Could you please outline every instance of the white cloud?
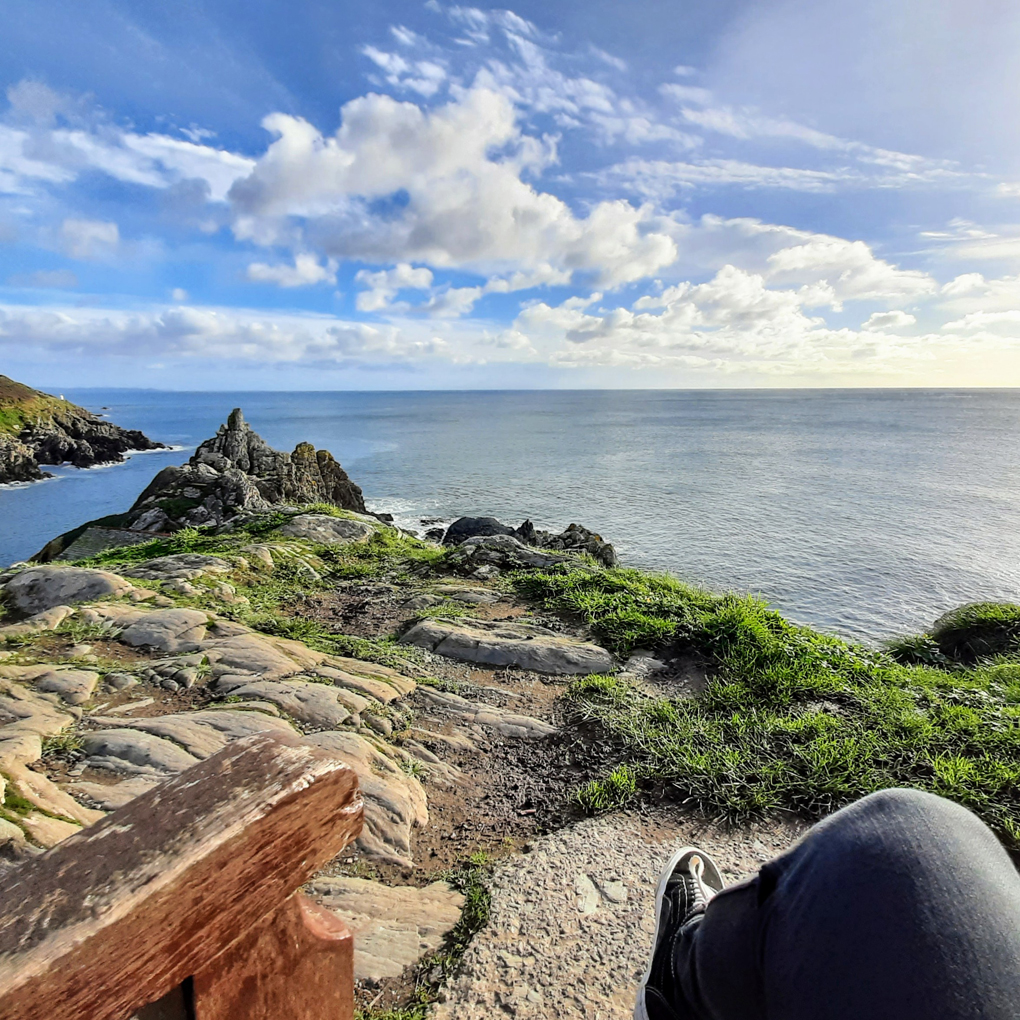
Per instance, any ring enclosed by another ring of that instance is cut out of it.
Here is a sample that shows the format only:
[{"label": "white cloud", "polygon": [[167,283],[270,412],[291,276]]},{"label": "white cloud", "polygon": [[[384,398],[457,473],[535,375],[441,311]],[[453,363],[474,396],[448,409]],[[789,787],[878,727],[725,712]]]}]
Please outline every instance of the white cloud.
[{"label": "white cloud", "polygon": [[863,330],[873,330],[902,329],[916,324],[917,320],[915,316],[900,310],[892,310],[892,311],[872,313],[862,327]]},{"label": "white cloud", "polygon": [[0,348],[7,347],[23,352],[28,348],[50,352],[85,352],[93,355],[225,360],[232,363],[298,363],[329,366],[405,362],[413,362],[426,358],[451,356],[447,340],[411,329],[346,321],[328,317],[241,309],[173,307],[134,312],[87,308],[42,309],[0,305]]},{"label": "white cloud", "polygon": [[[248,178],[235,184],[230,194],[239,215],[235,229],[241,238],[278,241],[290,221],[303,220],[307,238],[331,256],[376,262],[415,261],[442,267],[464,267],[490,275],[504,267],[525,270],[552,264],[556,269],[591,271],[609,285],[638,280],[675,260],[676,249],[671,237],[655,230],[651,210],[620,201],[598,203],[585,218],[576,216],[564,201],[523,181],[521,174],[541,168],[549,157],[546,148],[520,131],[512,103],[500,92],[477,88],[460,93],[452,102],[431,111],[381,95],[367,95],[344,105],[342,124],[334,137],[325,138],[305,120],[281,114],[270,115],[263,124],[277,136]],[[383,212],[376,212],[370,203],[390,202]]]},{"label": "white cloud", "polygon": [[360,311],[371,312],[382,311],[391,305],[398,292],[405,289],[420,290],[429,289],[433,281],[433,273],[425,267],[413,267],[407,263],[400,263],[392,269],[375,272],[364,270],[359,271],[355,278],[356,282],[367,288],[357,295],[356,306]]},{"label": "white cloud", "polygon": [[836,300],[906,300],[917,299],[935,292],[938,287],[929,275],[921,271],[902,269],[876,257],[864,242],[823,235],[815,235],[803,243],[781,249],[768,257],[768,276],[771,281],[808,283],[824,281],[834,289]]},{"label": "white cloud", "polygon": [[183,303],[187,301],[189,296],[187,290],[178,287],[173,289],[171,292],[171,299],[177,303]]},{"label": "white cloud", "polygon": [[213,133],[194,126],[184,131],[190,141],[159,133],[140,134],[104,121],[98,114],[87,109],[86,100],[61,94],[38,82],[22,81],[6,91],[12,107],[6,118],[10,123],[0,123],[0,192],[30,194],[40,184],[68,184],[85,171],[98,171],[124,182],[154,188],[166,188],[178,182],[195,179],[206,182],[211,200],[222,201],[234,180],[251,172],[252,159],[199,142]]},{"label": "white cloud", "polygon": [[392,87],[411,90],[427,97],[433,96],[442,86],[447,76],[446,68],[437,63],[429,60],[409,61],[399,54],[385,52],[367,44],[362,49],[362,53],[374,62],[385,74],[385,81]]},{"label": "white cloud", "polygon": [[305,254],[295,254],[294,266],[281,264],[251,263],[247,268],[247,278],[253,282],[272,283],[284,288],[291,288],[314,285],[325,282],[335,283],[337,264],[329,259],[325,265],[321,265],[315,255]]},{"label": "white cloud", "polygon": [[63,221],[60,231],[61,243],[67,254],[76,259],[93,259],[111,255],[115,252],[119,244],[119,230],[116,223],[83,219],[68,218]]},{"label": "white cloud", "polygon": [[730,159],[707,159],[694,162],[676,162],[633,158],[599,171],[593,176],[604,185],[622,185],[644,198],[662,203],[671,198],[679,191],[696,187],[734,186],[758,189],[770,188],[808,192],[832,192],[841,184],[864,180],[859,176],[846,171],[828,171],[790,167],[767,166]]},{"label": "white cloud", "polygon": [[900,311],[872,318],[865,330],[832,329],[822,317],[805,314],[811,302],[810,288],[789,289],[770,286],[764,276],[726,265],[710,280],[699,285],[685,282],[639,299],[630,307],[603,307],[600,293],[552,306],[539,302],[523,309],[512,329],[530,341],[548,363],[562,366],[623,367],[669,371],[696,369],[723,375],[746,371],[756,375],[816,378],[863,374],[878,378],[933,359],[935,351],[959,350],[958,342],[951,336],[909,337],[895,334],[895,328],[914,324],[913,317]]}]

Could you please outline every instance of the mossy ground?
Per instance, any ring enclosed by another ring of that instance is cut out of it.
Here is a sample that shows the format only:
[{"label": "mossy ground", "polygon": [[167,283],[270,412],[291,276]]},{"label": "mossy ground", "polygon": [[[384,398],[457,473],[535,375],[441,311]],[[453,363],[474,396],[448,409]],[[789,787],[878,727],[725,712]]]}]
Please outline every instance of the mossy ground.
[{"label": "mossy ground", "polygon": [[[715,595],[668,578],[627,570],[558,574],[524,573],[514,580],[519,591],[546,607],[580,615],[603,641],[622,654],[636,647],[694,648],[710,663],[707,689],[696,698],[650,698],[616,676],[590,677],[575,681],[568,694],[580,718],[597,722],[618,745],[623,767],[578,795],[593,810],[618,804],[628,795],[630,777],[666,790],[710,815],[725,815],[737,820],[784,809],[816,817],[877,789],[902,786],[928,790],[969,806],[1011,842],[1020,845],[1020,661],[1015,652],[957,665],[944,658],[944,667],[903,664],[886,652],[864,648],[786,621],[759,599],[747,596]],[[1014,607],[985,612],[985,616],[1014,618]]]}]

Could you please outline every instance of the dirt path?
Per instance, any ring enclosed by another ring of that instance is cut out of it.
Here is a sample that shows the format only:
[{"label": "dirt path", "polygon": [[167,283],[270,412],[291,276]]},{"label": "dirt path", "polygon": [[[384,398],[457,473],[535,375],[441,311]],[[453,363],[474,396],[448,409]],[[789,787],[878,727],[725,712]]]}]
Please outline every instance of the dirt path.
[{"label": "dirt path", "polygon": [[738,830],[702,822],[671,806],[656,806],[640,812],[617,813],[577,823],[534,841],[524,852],[509,859],[496,869],[491,880],[492,910],[489,926],[474,939],[463,959],[460,974],[442,994],[443,1001],[434,1009],[436,1020],[480,1020],[500,1016],[577,1018],[587,1020],[625,1020],[632,1015],[635,988],[645,967],[653,931],[654,895],[659,872],[674,848],[691,843],[702,846],[715,857],[728,883],[754,873],[762,863],[786,848],[803,829],[798,823],[773,824]]}]

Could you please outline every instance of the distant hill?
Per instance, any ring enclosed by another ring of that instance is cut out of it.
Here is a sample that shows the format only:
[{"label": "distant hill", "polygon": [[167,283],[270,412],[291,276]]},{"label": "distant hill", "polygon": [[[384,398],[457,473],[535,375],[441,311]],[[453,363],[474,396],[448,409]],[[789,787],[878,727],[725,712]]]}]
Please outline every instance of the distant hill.
[{"label": "distant hill", "polygon": [[0,374],[0,483],[34,481],[50,476],[40,466],[68,463],[80,468],[123,461],[127,451],[165,448],[163,444],[152,441],[140,431],[123,429],[62,398],[36,390]]}]

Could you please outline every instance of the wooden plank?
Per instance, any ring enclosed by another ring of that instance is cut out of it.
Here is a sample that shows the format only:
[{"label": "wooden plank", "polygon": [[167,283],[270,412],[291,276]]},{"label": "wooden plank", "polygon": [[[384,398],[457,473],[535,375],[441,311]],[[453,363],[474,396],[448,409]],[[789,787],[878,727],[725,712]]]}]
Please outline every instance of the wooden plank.
[{"label": "wooden plank", "polygon": [[193,1020],[352,1020],[354,1009],[353,935],[340,918],[297,892],[279,910],[231,946],[193,980]]},{"label": "wooden plank", "polygon": [[263,734],[235,743],[16,869],[9,877],[0,908],[0,1020],[122,1020],[205,968],[222,952],[280,906],[304,882],[361,832],[363,807],[355,773],[342,762],[295,739]]}]

